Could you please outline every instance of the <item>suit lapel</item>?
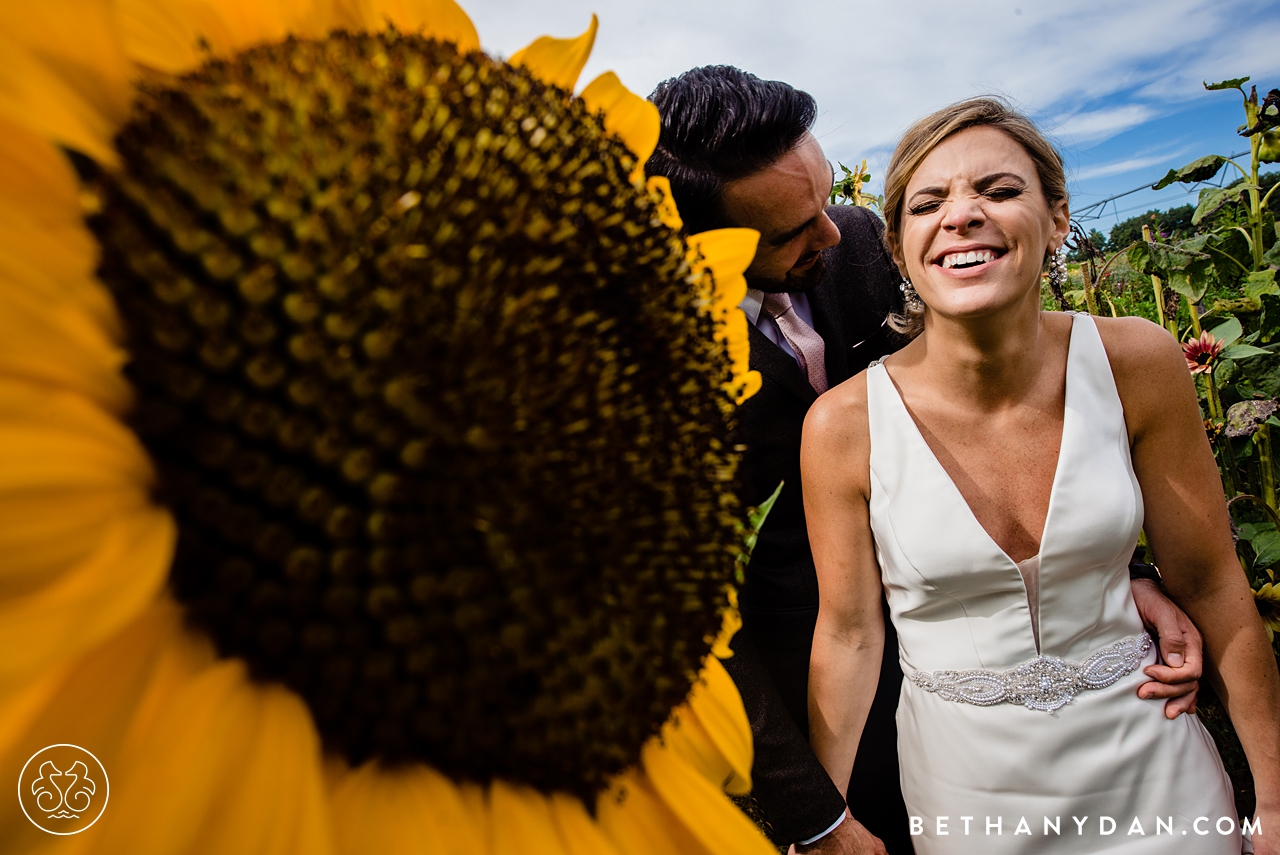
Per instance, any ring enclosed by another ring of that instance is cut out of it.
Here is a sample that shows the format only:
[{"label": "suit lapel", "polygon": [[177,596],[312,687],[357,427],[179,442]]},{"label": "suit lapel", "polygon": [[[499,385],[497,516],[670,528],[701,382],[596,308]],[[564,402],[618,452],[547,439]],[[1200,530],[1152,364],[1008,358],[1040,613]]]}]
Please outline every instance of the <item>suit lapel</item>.
[{"label": "suit lapel", "polygon": [[749,359],[750,367],[798,396],[808,404],[816,400],[817,395],[796,360],[771,341],[752,324],[748,324],[750,354]]}]

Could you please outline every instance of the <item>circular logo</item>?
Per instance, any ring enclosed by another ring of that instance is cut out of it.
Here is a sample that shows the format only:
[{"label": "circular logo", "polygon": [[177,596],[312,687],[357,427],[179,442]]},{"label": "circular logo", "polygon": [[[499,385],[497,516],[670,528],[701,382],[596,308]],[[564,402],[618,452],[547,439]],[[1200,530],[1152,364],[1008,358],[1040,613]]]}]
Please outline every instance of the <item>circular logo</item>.
[{"label": "circular logo", "polygon": [[30,757],[20,773],[18,785],[20,806],[29,820],[44,832],[63,836],[77,834],[92,826],[103,813],[109,797],[109,784],[105,768],[91,752],[73,744],[57,744],[43,748]]}]

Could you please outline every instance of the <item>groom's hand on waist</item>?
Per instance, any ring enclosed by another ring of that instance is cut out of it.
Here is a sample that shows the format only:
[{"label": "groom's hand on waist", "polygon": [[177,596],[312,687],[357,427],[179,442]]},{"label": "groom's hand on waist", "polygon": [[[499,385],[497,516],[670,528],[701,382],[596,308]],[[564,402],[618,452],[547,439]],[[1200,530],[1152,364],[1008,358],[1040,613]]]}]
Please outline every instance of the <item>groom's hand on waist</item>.
[{"label": "groom's hand on waist", "polygon": [[1146,699],[1166,698],[1165,715],[1172,720],[1182,713],[1195,713],[1199,679],[1202,675],[1203,644],[1201,635],[1188,617],[1164,595],[1154,580],[1132,578],[1131,585],[1135,604],[1144,624],[1159,641],[1160,663],[1145,667],[1144,672],[1151,680],[1138,686],[1139,697]]}]

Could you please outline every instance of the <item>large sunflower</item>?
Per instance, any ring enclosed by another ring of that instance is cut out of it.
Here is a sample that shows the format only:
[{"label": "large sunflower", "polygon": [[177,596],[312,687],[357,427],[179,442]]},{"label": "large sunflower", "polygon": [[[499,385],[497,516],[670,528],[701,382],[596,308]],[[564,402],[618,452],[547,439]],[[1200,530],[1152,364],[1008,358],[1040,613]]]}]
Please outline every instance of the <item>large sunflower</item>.
[{"label": "large sunflower", "polygon": [[97,825],[73,837],[50,837],[28,824],[12,799],[0,810],[0,850],[34,852],[770,852],[767,842],[722,794],[749,788],[751,740],[741,701],[716,656],[735,624],[731,585],[737,549],[733,409],[760,381],[746,369],[746,320],[736,308],[756,236],[735,230],[683,241],[669,192],[641,170],[659,135],[656,111],[607,74],[572,94],[595,35],[538,40],[505,63],[482,55],[472,22],[451,0],[118,0],[114,3],[47,0],[0,10],[0,755],[13,776],[40,747],[69,742],[91,749],[111,775],[111,802]]}]

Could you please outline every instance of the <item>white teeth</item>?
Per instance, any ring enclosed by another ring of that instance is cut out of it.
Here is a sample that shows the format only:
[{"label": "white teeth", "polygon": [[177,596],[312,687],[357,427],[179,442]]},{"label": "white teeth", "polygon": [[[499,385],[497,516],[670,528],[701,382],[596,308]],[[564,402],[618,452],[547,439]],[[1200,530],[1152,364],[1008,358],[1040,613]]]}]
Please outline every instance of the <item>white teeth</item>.
[{"label": "white teeth", "polygon": [[945,268],[950,268],[961,265],[980,263],[986,263],[994,260],[996,256],[994,252],[989,250],[978,250],[976,251],[949,254],[943,257],[942,266]]}]

